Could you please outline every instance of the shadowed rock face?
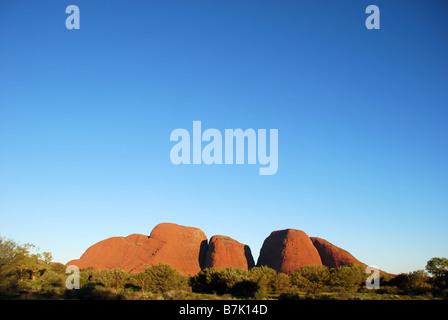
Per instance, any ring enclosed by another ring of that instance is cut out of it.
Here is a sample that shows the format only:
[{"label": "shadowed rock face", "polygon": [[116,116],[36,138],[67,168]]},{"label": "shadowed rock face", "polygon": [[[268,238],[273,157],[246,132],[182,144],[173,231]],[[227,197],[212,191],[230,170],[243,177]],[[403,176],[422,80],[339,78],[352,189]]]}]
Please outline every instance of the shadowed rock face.
[{"label": "shadowed rock face", "polygon": [[184,274],[189,274],[193,275],[197,273],[203,268],[207,249],[207,237],[200,229],[168,223],[163,223],[156,226],[152,231],[149,237],[143,235],[135,234],[125,237],[114,237],[101,241],[87,249],[80,259],[68,262],[67,265],[76,265],[81,268],[92,267],[96,269],[107,269],[120,268],[126,271],[133,272],[139,272],[144,270],[148,266],[163,263],[169,264]]},{"label": "shadowed rock face", "polygon": [[359,261],[355,258],[348,252],[338,247],[323,239],[315,237],[310,237],[311,241],[318,251],[322,261],[322,264],[330,268],[334,268],[345,265],[356,264],[363,266],[366,265]]},{"label": "shadowed rock face", "polygon": [[317,250],[314,246],[311,240],[305,232],[293,229],[286,229],[272,232],[268,238],[266,238],[260,251],[260,255],[256,266],[261,266],[265,265],[274,269],[278,272],[289,274],[297,268],[312,265],[322,265],[321,259]]},{"label": "shadowed rock face", "polygon": [[205,261],[205,267],[239,267],[248,270],[254,266],[254,261],[249,246],[242,244],[235,240],[229,237],[219,235],[215,235],[210,240]]}]

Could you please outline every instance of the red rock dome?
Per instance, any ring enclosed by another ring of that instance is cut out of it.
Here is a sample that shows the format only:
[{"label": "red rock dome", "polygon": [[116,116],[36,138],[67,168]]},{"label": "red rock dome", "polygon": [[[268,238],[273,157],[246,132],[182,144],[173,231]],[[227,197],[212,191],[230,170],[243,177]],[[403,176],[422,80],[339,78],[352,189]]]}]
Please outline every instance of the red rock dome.
[{"label": "red rock dome", "polygon": [[322,261],[322,264],[330,268],[334,268],[345,265],[356,264],[364,266],[365,264],[359,261],[355,258],[348,252],[338,247],[323,239],[315,237],[311,237],[311,241],[318,251]]},{"label": "red rock dome", "polygon": [[294,229],[286,229],[272,232],[269,237],[266,238],[260,251],[260,255],[258,259],[257,266],[265,265],[274,269],[278,272],[289,274],[297,268],[312,265],[322,265],[321,259],[317,250],[314,246],[311,240],[305,232]]},{"label": "red rock dome", "polygon": [[205,261],[205,267],[239,267],[248,270],[254,266],[254,261],[249,246],[242,244],[235,240],[229,237],[220,235],[215,235],[210,240]]},{"label": "red rock dome", "polygon": [[163,263],[169,264],[184,274],[189,274],[193,275],[199,272],[204,265],[207,248],[207,237],[200,229],[168,223],[163,223],[156,226],[152,231],[149,237],[138,234],[133,234],[127,237],[113,237],[99,242],[88,248],[80,259],[70,261],[65,265],[76,265],[80,268],[92,267],[96,269],[107,269],[120,268],[126,271],[133,272],[139,272],[144,270],[148,266]]}]

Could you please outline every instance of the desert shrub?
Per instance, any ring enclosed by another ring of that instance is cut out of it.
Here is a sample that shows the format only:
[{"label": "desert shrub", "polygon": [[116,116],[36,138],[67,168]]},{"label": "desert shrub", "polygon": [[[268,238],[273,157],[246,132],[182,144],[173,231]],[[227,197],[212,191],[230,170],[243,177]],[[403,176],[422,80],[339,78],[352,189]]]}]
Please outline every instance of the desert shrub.
[{"label": "desert shrub", "polygon": [[[381,284],[379,289],[374,291],[375,294],[388,294],[395,295],[400,293],[401,292],[399,288],[395,286],[391,285],[385,285]],[[361,292],[366,293],[370,293],[371,290],[369,290],[365,288],[362,289]]]},{"label": "desert shrub", "polygon": [[429,291],[431,290],[431,286],[429,283],[430,278],[424,270],[418,270],[409,273],[410,284],[410,288],[413,293],[417,293],[417,294]]},{"label": "desert shrub", "polygon": [[149,291],[155,293],[164,293],[169,291],[184,290],[188,290],[188,278],[179,273],[176,269],[166,264],[158,264],[148,268],[144,271],[140,273],[135,276],[136,282],[129,282],[133,285],[138,285],[144,291]]},{"label": "desert shrub", "polygon": [[259,290],[258,284],[254,281],[250,280],[242,280],[242,281],[235,283],[230,289],[230,293],[232,296],[239,297],[251,298],[254,297]]},{"label": "desert shrub", "polygon": [[99,284],[106,288],[114,288],[116,289],[123,288],[129,276],[126,272],[119,268],[108,270],[100,270],[93,272],[90,279],[92,283]]},{"label": "desert shrub", "polygon": [[47,269],[51,270],[57,273],[62,275],[66,275],[66,266],[64,264],[60,263],[52,263],[48,265]]},{"label": "desert shrub", "polygon": [[262,300],[266,299],[269,295],[267,291],[258,289],[255,293],[254,295],[254,299],[258,300]]},{"label": "desert shrub", "polygon": [[5,295],[10,295],[17,290],[20,279],[20,274],[19,270],[22,263],[23,264],[26,257],[26,248],[21,247],[14,241],[5,239],[0,236],[0,296]]},{"label": "desert shrub", "polygon": [[19,244],[12,240],[7,240],[0,236],[0,296],[4,295],[6,296],[15,295],[22,290],[27,290],[33,286],[32,284],[28,283],[28,280],[34,280],[43,273],[43,271],[48,265],[52,257],[50,253],[46,252],[38,253],[34,245],[30,244],[19,245]]},{"label": "desert shrub", "polygon": [[325,266],[321,265],[319,266],[310,266],[299,268],[289,275],[290,280],[292,285],[296,287],[299,291],[303,291],[309,293],[316,293],[321,291],[325,289],[328,284],[330,277],[330,270]]},{"label": "desert shrub", "polygon": [[409,275],[406,273],[401,273],[399,274],[389,281],[390,285],[395,286],[401,290],[406,291],[410,290],[409,289]]},{"label": "desert shrub", "polygon": [[380,274],[380,284],[383,285],[389,285],[391,280],[395,277],[394,276],[389,274],[381,273]]},{"label": "desert shrub", "polygon": [[444,300],[448,300],[448,289],[445,289],[441,291],[440,294],[441,298],[446,299]]},{"label": "desert shrub", "polygon": [[92,283],[87,283],[79,289],[65,290],[62,296],[64,299],[87,300],[120,300],[124,298],[122,294],[118,294],[110,288],[106,288],[100,285]]},{"label": "desert shrub", "polygon": [[95,281],[94,276],[94,274],[96,271],[92,269],[94,268],[88,268],[84,269],[80,269],[79,279],[80,285],[81,288],[86,285]]},{"label": "desert shrub", "polygon": [[171,290],[170,291],[164,292],[161,297],[164,300],[184,300],[189,297],[188,296],[189,293],[185,291],[181,291]]},{"label": "desert shrub", "polygon": [[330,269],[330,275],[329,284],[334,290],[343,291],[357,291],[362,284],[363,286],[368,275],[365,272],[365,268],[359,265],[352,264],[354,265],[348,265]]},{"label": "desert shrub", "polygon": [[225,268],[206,268],[202,270],[196,275],[190,279],[190,284],[194,292],[225,294],[232,292],[232,288],[238,283],[251,280],[248,271],[241,268],[227,267]]},{"label": "desert shrub", "polygon": [[276,294],[288,292],[291,286],[291,282],[289,276],[283,273],[277,273],[273,280],[271,285],[273,293],[277,293]]},{"label": "desert shrub", "polygon": [[424,270],[418,270],[408,273],[403,273],[399,274],[395,277],[389,281],[390,284],[397,287],[401,292],[406,293],[412,293],[417,294],[432,290],[429,282],[430,278],[429,277]]},{"label": "desert shrub", "polygon": [[266,266],[262,266],[260,267],[256,267],[252,268],[249,272],[249,276],[251,280],[257,283],[259,292],[261,296],[259,298],[265,297],[269,293],[275,291],[274,284],[277,276],[277,272],[273,269]]},{"label": "desert shrub", "polygon": [[47,270],[38,278],[37,282],[43,286],[58,287],[65,287],[65,276],[52,270]]},{"label": "desert shrub", "polygon": [[283,293],[279,295],[278,300],[303,300],[304,298],[299,295],[301,294],[295,293]]},{"label": "desert shrub", "polygon": [[430,259],[427,263],[425,268],[428,273],[432,276],[430,281],[434,286],[443,291],[443,290],[448,288],[448,259],[443,257],[444,258],[439,258],[437,257]]}]

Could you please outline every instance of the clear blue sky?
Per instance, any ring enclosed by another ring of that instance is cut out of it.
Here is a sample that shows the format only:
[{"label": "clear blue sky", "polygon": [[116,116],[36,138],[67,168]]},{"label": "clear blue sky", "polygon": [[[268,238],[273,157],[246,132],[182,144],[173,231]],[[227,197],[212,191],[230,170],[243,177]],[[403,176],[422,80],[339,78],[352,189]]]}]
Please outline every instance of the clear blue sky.
[{"label": "clear blue sky", "polygon": [[[30,242],[53,254],[56,261],[64,262],[79,257],[91,244],[112,236],[126,236],[132,233],[148,234],[157,223],[170,222],[201,228],[209,237],[222,233],[250,246],[256,260],[264,239],[275,229],[294,228],[327,240],[351,252],[357,259],[395,273],[422,269],[432,256],[448,256],[448,8],[446,1],[287,1],[262,0],[66,1],[42,1],[0,0],[0,234],[21,243]],[[279,169],[275,176],[259,176],[258,165],[173,165],[170,161],[170,132],[177,128],[191,129],[193,120],[201,120],[203,128],[279,129]],[[365,8],[374,3],[381,9],[381,30],[367,30]],[[81,12],[81,30],[67,30],[65,7],[78,4]]]}]

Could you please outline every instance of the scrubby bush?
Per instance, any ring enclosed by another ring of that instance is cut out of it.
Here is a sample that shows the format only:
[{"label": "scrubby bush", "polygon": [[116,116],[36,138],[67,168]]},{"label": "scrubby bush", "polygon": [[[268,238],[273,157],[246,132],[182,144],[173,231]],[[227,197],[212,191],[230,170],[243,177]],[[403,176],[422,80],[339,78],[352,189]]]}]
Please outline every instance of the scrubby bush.
[{"label": "scrubby bush", "polygon": [[409,273],[410,283],[410,288],[412,292],[417,293],[422,293],[427,291],[431,289],[431,285],[429,283],[430,278],[427,273],[423,270],[418,270]]},{"label": "scrubby bush", "polygon": [[120,300],[124,298],[123,295],[111,290],[111,288],[106,288],[102,286],[91,283],[87,283],[79,289],[75,290],[66,290],[62,296],[64,299],[89,300]]},{"label": "scrubby bush", "polygon": [[352,265],[340,266],[336,268],[332,268],[330,271],[330,275],[329,284],[334,290],[341,291],[357,291],[360,287],[360,286],[365,284],[365,281],[368,275],[365,272],[365,268],[359,265]]},{"label": "scrubby bush", "polygon": [[327,287],[330,276],[330,270],[325,266],[322,265],[318,266],[309,266],[296,269],[290,276],[291,284],[300,291],[303,291],[309,293],[315,293],[323,291]]},{"label": "scrubby bush", "polygon": [[277,273],[274,269],[266,266],[252,268],[249,272],[249,276],[251,280],[257,283],[258,287],[258,292],[256,298],[262,299],[266,297],[270,293],[280,293],[284,292],[289,289],[290,285],[289,277],[286,275],[281,273]]},{"label": "scrubby bush", "polygon": [[188,278],[179,273],[176,269],[166,264],[158,264],[148,268],[144,271],[140,273],[135,276],[136,282],[130,282],[131,284],[135,284],[139,286],[143,291],[147,291],[155,293],[164,293],[175,290],[189,290],[188,282]]},{"label": "scrubby bush", "polygon": [[262,267],[256,267],[252,268],[249,272],[250,278],[254,281],[258,283],[260,290],[269,291],[271,291],[272,285],[272,284],[277,273],[275,270],[269,267],[265,266],[260,266]]},{"label": "scrubby bush", "polygon": [[206,268],[201,271],[196,275],[190,279],[190,284],[194,292],[211,293],[215,293],[220,294],[231,293],[233,287],[237,284],[244,281],[250,281],[249,274],[247,270],[240,268],[228,267],[230,268]]},{"label": "scrubby bush", "polygon": [[38,278],[37,283],[38,283],[44,286],[56,287],[60,288],[65,287],[65,275],[54,271],[50,269],[51,270],[47,270]]},{"label": "scrubby bush", "polygon": [[440,258],[436,257],[429,260],[425,268],[428,273],[432,275],[430,282],[439,289],[443,291],[443,290],[448,288],[448,258]]},{"label": "scrubby bush", "polygon": [[430,278],[424,270],[418,270],[413,272],[407,273],[403,273],[399,274],[395,277],[389,281],[389,284],[398,288],[403,293],[408,293],[406,294],[412,293],[417,294],[425,292],[431,289],[431,285],[429,283]]},{"label": "scrubby bush", "polygon": [[230,294],[233,296],[237,297],[252,298],[256,296],[256,294],[259,290],[258,284],[254,281],[250,280],[243,280],[239,282],[233,285],[233,286],[230,290]]},{"label": "scrubby bush", "polygon": [[108,270],[100,270],[92,273],[91,281],[96,284],[100,284],[104,287],[109,288],[119,289],[123,288],[127,281],[129,277],[128,273],[119,268]]},{"label": "scrubby bush", "polygon": [[291,287],[291,283],[290,278],[289,276],[283,273],[278,273],[274,278],[272,283],[271,286],[272,288],[272,292],[276,294],[284,293],[289,291]]},{"label": "scrubby bush", "polygon": [[48,265],[48,269],[53,271],[57,273],[63,275],[61,274],[66,274],[66,266],[64,264],[60,263],[51,263]]},{"label": "scrubby bush", "polygon": [[46,252],[41,253],[37,252],[35,246],[31,244],[20,245],[14,241],[5,239],[0,236],[0,296],[5,295],[7,296],[16,295],[19,290],[27,290],[34,285],[28,283],[29,280],[33,281],[44,273],[45,269],[47,269],[52,257],[50,253]]}]

